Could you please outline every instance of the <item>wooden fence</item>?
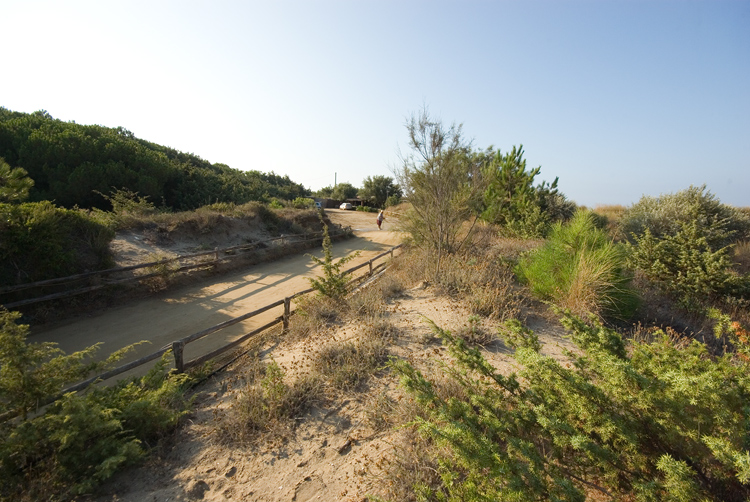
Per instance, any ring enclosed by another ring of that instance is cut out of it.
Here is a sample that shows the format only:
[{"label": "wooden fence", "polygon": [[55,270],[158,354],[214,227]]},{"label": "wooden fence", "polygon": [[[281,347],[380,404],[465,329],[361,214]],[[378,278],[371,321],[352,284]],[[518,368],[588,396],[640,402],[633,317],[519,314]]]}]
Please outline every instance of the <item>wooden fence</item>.
[{"label": "wooden fence", "polygon": [[[288,329],[290,317],[293,313],[291,303],[294,299],[314,291],[310,288],[281,299],[253,311],[223,322],[175,341],[146,356],[76,384],[64,390],[62,394],[81,390],[94,383],[109,379],[160,358],[168,351],[172,350],[175,362],[175,367],[178,372],[183,372],[188,369],[203,364],[219,355],[232,349],[253,337],[281,323],[284,330]],[[217,349],[186,362],[183,357],[185,345],[191,343],[231,326],[283,305],[283,313],[266,324],[251,331]],[[351,280],[350,284],[372,276],[387,265],[385,261],[374,267],[375,262],[389,255],[393,258],[395,250],[399,249],[402,245],[397,245],[365,262],[344,271],[342,275],[351,274],[363,268],[368,267],[367,273]]]},{"label": "wooden fence", "polygon": [[[177,273],[199,268],[215,266],[225,261],[247,256],[238,253],[256,250],[271,243],[280,243],[281,247],[294,244],[298,245],[322,240],[322,233],[289,234],[274,238],[242,245],[174,257],[152,262],[129,266],[89,272],[71,276],[0,288],[0,296],[16,293],[25,290],[67,285],[85,280],[92,280],[97,283],[82,287],[69,288],[64,291],[5,303],[2,304],[6,309],[10,309],[41,302],[71,297],[99,290],[104,288],[142,280],[157,276],[163,275],[164,271],[159,271],[116,279],[104,279],[117,274],[167,265],[209,256],[214,259],[181,265],[169,272]],[[342,231],[331,233],[332,238],[340,237],[351,233],[349,228]]]}]

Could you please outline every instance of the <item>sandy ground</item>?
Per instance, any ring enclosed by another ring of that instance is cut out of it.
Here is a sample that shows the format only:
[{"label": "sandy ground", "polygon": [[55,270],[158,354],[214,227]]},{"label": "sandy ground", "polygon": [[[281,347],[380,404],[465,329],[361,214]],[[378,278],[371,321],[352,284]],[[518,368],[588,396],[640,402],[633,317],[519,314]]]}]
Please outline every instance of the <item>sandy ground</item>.
[{"label": "sandy ground", "polygon": [[[93,499],[97,502],[186,501],[364,501],[368,495],[385,493],[388,478],[384,474],[398,454],[400,432],[390,427],[378,427],[376,417],[388,422],[388,404],[407,398],[389,371],[380,371],[362,391],[340,394],[297,418],[295,430],[283,440],[262,441],[253,446],[241,446],[220,441],[216,433],[217,423],[242,392],[242,378],[250,361],[242,358],[200,386],[194,412],[160,452],[151,456],[145,465],[118,473]],[[103,340],[103,353],[145,338],[152,343],[139,352],[148,353],[160,346],[308,287],[306,278],[317,274],[311,259],[300,254],[217,278],[216,283],[204,283],[180,289],[35,332],[31,341],[54,341],[67,351],[76,350]],[[441,371],[438,361],[447,359],[443,347],[436,342],[424,318],[429,318],[445,329],[456,330],[466,325],[470,312],[423,283],[388,301],[386,317],[399,331],[388,353],[406,359],[427,373]],[[355,339],[361,327],[353,322],[298,341],[287,341],[270,338],[261,346],[261,358],[278,362],[285,371],[287,379],[295,379],[313,352],[328,342]],[[357,238],[335,244],[334,249],[339,257],[361,249],[359,263],[399,242],[400,234],[391,231],[393,222],[386,221],[384,230],[378,231],[372,214],[330,211],[332,221],[353,226]],[[547,353],[560,358],[566,342],[558,329],[539,321],[535,327]],[[486,357],[504,374],[515,368],[506,348],[497,340],[483,349]],[[256,318],[211,341],[220,344],[265,322]],[[137,259],[137,241],[130,236],[127,246],[132,259]],[[485,330],[497,330],[497,326],[484,320]],[[206,346],[197,346],[194,351],[206,350]]]},{"label": "sandy ground", "polygon": [[[409,399],[399,387],[393,376],[385,371],[375,375],[365,390],[337,395],[335,401],[316,407],[297,420],[297,427],[285,440],[265,440],[254,446],[229,445],[217,438],[216,427],[223,413],[231,408],[241,394],[243,369],[247,361],[240,361],[204,384],[191,420],[177,432],[165,454],[153,457],[145,466],[122,472],[105,485],[96,502],[184,501],[203,500],[212,502],[233,501],[366,501],[368,495],[386,495],[389,478],[385,475],[401,449],[400,431],[391,427],[376,428],[374,417],[389,419],[387,404]],[[389,349],[390,354],[407,360],[428,374],[442,371],[440,362],[447,362],[446,350],[431,336],[431,329],[424,319],[429,318],[445,329],[455,331],[466,325],[469,313],[460,305],[424,286],[418,286],[389,301],[386,317],[400,333]],[[267,344],[260,353],[265,360],[274,359],[284,370],[289,381],[298,375],[315,349],[327,343],[356,339],[359,326],[350,323],[339,328],[314,335],[305,340]],[[498,340],[483,348],[484,356],[503,373],[509,373],[515,366],[507,348]],[[555,328],[539,332],[543,347],[543,353],[562,358],[563,347],[570,347]],[[485,321],[483,329],[496,330],[498,325]]]},{"label": "sandy ground", "polygon": [[[212,278],[176,290],[170,289],[156,296],[130,302],[119,307],[68,320],[52,325],[42,325],[33,329],[29,340],[35,342],[55,342],[68,353],[84,349],[96,343],[102,343],[99,353],[102,357],[127,345],[142,341],[149,342],[138,346],[122,363],[145,356],[174,341],[264,306],[311,287],[307,278],[320,275],[319,269],[306,253],[302,253]],[[359,256],[347,263],[347,267],[362,263],[400,243],[400,233],[392,231],[393,225],[388,221],[382,230],[377,229],[374,214],[349,211],[327,210],[332,222],[351,226],[356,237],[334,243],[333,250],[335,259],[360,251]],[[191,244],[183,242],[168,242],[160,245],[134,234],[127,234],[116,238],[112,245],[117,257],[118,264],[149,261],[156,252],[167,255],[177,252],[184,254]],[[185,347],[185,359],[189,360],[217,348],[266,323],[282,314],[282,306],[258,316],[220,331]],[[312,254],[322,258],[322,250],[312,250]],[[227,248],[235,243],[231,241],[220,245]],[[253,229],[248,229],[252,237],[257,238]],[[143,366],[138,372],[145,372],[149,366]],[[235,241],[241,236],[233,235]]]}]

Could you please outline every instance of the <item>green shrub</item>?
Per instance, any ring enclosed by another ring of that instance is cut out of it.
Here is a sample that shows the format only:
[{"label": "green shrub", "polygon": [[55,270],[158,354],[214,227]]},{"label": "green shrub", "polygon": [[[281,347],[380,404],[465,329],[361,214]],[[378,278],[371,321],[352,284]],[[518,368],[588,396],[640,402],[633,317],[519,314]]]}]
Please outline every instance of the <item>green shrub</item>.
[{"label": "green shrub", "polygon": [[546,243],[520,260],[517,270],[521,279],[529,284],[533,294],[541,299],[552,301],[581,315],[589,313],[626,318],[633,314],[637,306],[637,297],[629,286],[630,278],[625,270],[626,250],[623,246],[612,242],[604,231],[596,227],[591,212],[581,210],[577,212],[568,225],[555,224]]},{"label": "green shrub", "polygon": [[[167,432],[173,429],[190,405],[184,396],[189,376],[168,373],[169,353],[143,378],[120,382],[112,387],[91,386],[82,394],[70,393],[61,397],[40,414],[38,408],[61,391],[64,385],[81,379],[114,363],[129,349],[119,351],[100,363],[88,362],[97,346],[67,356],[53,344],[27,343],[28,326],[15,324],[20,315],[2,310],[0,316],[0,410],[4,412],[0,427],[0,496],[4,499],[18,499],[22,493],[31,500],[47,500],[66,499],[76,494],[86,493],[121,467],[135,462],[145,454],[145,446],[151,445]],[[8,419],[16,414],[20,418]]]},{"label": "green shrub", "polygon": [[539,353],[537,336],[530,330],[515,330],[515,358],[522,370],[507,376],[500,373],[463,340],[435,327],[456,363],[445,366],[447,374],[464,390],[444,397],[434,384],[403,360],[391,362],[405,387],[422,407],[414,422],[422,433],[437,443],[440,482],[435,486],[416,486],[425,500],[506,500],[523,501],[556,500],[581,501],[602,495],[608,500],[672,500],[745,501],[750,495],[750,443],[748,398],[750,394],[750,365],[729,356],[712,358],[704,345],[694,341],[680,347],[672,344],[666,334],[659,332],[653,343],[636,343],[628,349],[618,333],[597,323],[588,324],[567,313],[562,320],[578,350],[568,353],[569,363],[562,363]]},{"label": "green shrub", "polygon": [[291,203],[292,207],[296,209],[310,209],[315,207],[315,203],[314,199],[310,198],[296,197]]},{"label": "green shrub", "polygon": [[60,208],[49,202],[16,204],[0,204],[0,284],[13,284],[30,282],[76,274],[91,270],[108,268],[113,263],[108,246],[114,235],[114,230],[83,211]]},{"label": "green shrub", "polygon": [[373,207],[365,206],[355,206],[356,211],[375,213],[379,212],[379,209]]},{"label": "green shrub", "polygon": [[729,247],[713,249],[698,222],[683,222],[674,235],[666,235],[658,239],[647,229],[643,235],[635,237],[635,243],[632,247],[630,258],[633,267],[639,269],[650,279],[655,282],[664,290],[677,296],[686,308],[697,308],[703,302],[721,295],[742,295],[743,285],[750,283],[747,277],[743,278],[731,272],[732,261]]},{"label": "green shrub", "polygon": [[501,226],[501,232],[508,236],[535,238],[544,236],[552,223],[570,220],[575,210],[575,204],[567,199],[557,188],[557,178],[551,184],[544,182],[536,186],[533,185],[535,177],[540,173],[541,167],[526,170],[526,162],[522,145],[503,155],[499,150],[493,154],[491,150],[478,155],[484,163],[483,174],[488,184],[484,194],[484,209],[481,216],[484,220]]},{"label": "green shrub", "polygon": [[284,206],[281,201],[276,198],[273,198],[269,203],[269,207],[273,209],[282,209],[285,207]]},{"label": "green shrub", "polygon": [[640,270],[664,290],[675,295],[687,308],[700,310],[700,305],[723,296],[745,297],[750,291],[750,276],[741,276],[733,272],[732,247],[750,235],[750,220],[743,212],[722,204],[711,194],[703,188],[692,187],[676,194],[664,195],[658,198],[645,197],[626,211],[622,219],[622,228],[631,241],[631,266]]},{"label": "green shrub", "polygon": [[402,202],[402,197],[399,195],[393,194],[395,195],[391,195],[386,199],[385,206],[386,208],[398,205]]},{"label": "green shrub", "polygon": [[715,251],[732,243],[750,238],[750,217],[742,210],[723,204],[703,186],[699,187],[692,186],[674,194],[668,194],[657,197],[643,196],[639,201],[624,212],[620,222],[623,234],[632,241],[646,234],[647,229],[656,240],[675,235],[682,230],[686,224],[695,224],[701,235],[705,237],[707,244]]}]

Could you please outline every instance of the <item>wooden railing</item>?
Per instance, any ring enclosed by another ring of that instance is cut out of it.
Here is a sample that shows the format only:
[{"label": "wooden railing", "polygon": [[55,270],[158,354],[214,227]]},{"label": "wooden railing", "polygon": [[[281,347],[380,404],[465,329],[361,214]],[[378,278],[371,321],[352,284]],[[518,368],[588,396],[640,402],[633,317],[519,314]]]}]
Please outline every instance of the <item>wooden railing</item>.
[{"label": "wooden railing", "polygon": [[[109,379],[160,358],[168,351],[172,349],[175,362],[175,367],[178,372],[183,372],[188,369],[200,365],[233,348],[276,325],[282,324],[284,330],[288,329],[290,316],[295,312],[291,310],[291,303],[294,299],[314,291],[312,287],[276,301],[255,310],[177,340],[144,357],[83,381],[65,389],[62,394],[82,390],[93,383]],[[184,361],[184,349],[187,344],[191,343],[231,326],[283,305],[283,313],[264,325],[217,349],[189,361]],[[399,249],[402,245],[397,245],[365,262],[344,271],[342,275],[351,274],[367,266],[369,270],[363,275],[352,280],[350,284],[370,277],[386,266],[387,262],[383,262],[374,267],[375,262],[389,255],[393,258],[395,250]]]},{"label": "wooden railing", "polygon": [[[247,257],[238,252],[254,250],[260,246],[278,242],[283,247],[294,244],[298,245],[322,240],[322,231],[321,233],[291,234],[253,243],[191,254],[135,265],[90,272],[64,277],[0,288],[0,296],[7,295],[30,289],[65,285],[88,279],[93,279],[100,281],[116,274],[172,264],[207,256],[213,256],[213,259],[182,265],[175,269],[170,270],[170,273],[177,273],[199,268],[214,266],[228,260]],[[104,288],[146,279],[157,276],[164,275],[162,271],[155,272],[116,279],[105,280],[99,283],[35,297],[9,302],[1,304],[7,309],[12,309],[27,305],[79,295],[99,290]],[[351,230],[347,228],[339,232],[332,232],[330,237],[334,238],[349,234]]]}]

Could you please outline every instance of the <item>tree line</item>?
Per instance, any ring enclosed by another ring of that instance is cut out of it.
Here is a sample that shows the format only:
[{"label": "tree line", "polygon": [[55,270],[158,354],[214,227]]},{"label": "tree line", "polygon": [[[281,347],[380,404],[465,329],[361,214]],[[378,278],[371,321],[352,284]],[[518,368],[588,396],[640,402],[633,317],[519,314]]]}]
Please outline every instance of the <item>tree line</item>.
[{"label": "tree line", "polygon": [[216,202],[241,204],[251,201],[269,201],[275,198],[287,200],[310,195],[308,189],[286,176],[254,170],[242,171],[220,163],[213,164],[193,154],[182,152],[135,137],[133,133],[121,127],[114,128],[95,125],[82,125],[55,119],[45,111],[38,111],[30,114],[11,111],[0,106],[0,155],[11,167],[24,169],[35,184],[29,191],[28,200],[34,202],[48,200],[67,208],[71,207],[109,209],[109,202],[100,194],[110,194],[113,189],[127,189],[167,209],[176,210],[190,210]]}]

